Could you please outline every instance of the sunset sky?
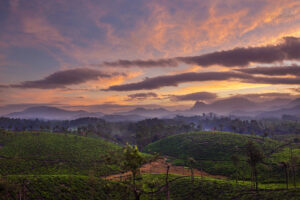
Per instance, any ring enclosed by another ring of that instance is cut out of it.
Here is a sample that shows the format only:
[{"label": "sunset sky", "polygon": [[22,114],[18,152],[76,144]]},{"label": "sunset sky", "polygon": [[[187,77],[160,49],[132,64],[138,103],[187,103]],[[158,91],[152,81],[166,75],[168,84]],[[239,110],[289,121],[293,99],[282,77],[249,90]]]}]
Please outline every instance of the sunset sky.
[{"label": "sunset sky", "polygon": [[209,103],[216,100],[235,96],[244,97],[254,101],[261,101],[276,98],[297,98],[300,93],[300,0],[173,0],[108,0],[0,0],[0,106],[16,105],[51,105],[74,109],[83,108],[107,112],[139,106],[152,107],[156,105],[172,109],[178,109],[191,106],[197,100]]}]

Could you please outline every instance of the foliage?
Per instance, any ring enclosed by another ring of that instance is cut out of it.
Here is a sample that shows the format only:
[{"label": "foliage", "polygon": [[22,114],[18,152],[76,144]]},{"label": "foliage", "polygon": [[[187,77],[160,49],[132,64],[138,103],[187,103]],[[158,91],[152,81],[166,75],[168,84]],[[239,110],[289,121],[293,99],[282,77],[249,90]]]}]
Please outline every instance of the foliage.
[{"label": "foliage", "polygon": [[0,133],[0,143],[2,147],[0,150],[1,159],[0,160],[0,172],[2,175],[15,174],[67,174],[88,175],[90,170],[94,170],[97,176],[102,176],[107,174],[116,173],[121,171],[120,164],[122,160],[122,148],[112,143],[99,138],[89,138],[71,135],[66,135],[55,133],[26,132],[22,133],[8,132]]},{"label": "foliage", "polygon": [[235,172],[234,167],[231,160],[231,156],[235,154],[242,160],[241,167],[247,167],[246,162],[246,146],[249,140],[254,140],[256,144],[260,146],[264,151],[268,152],[280,144],[276,141],[269,139],[264,140],[260,137],[223,132],[202,131],[200,132],[195,132],[171,136],[151,144],[145,147],[145,152],[156,152],[173,157],[178,160],[183,160],[182,164],[184,164],[188,157],[192,157],[196,160],[195,167],[213,174],[225,175],[229,176]]}]

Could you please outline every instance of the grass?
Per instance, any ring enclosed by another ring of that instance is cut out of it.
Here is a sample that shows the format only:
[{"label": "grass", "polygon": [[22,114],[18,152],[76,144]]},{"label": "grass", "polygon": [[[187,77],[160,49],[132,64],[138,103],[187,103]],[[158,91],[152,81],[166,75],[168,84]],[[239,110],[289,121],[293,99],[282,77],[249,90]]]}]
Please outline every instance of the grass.
[{"label": "grass", "polygon": [[[15,190],[9,190],[9,188],[4,192],[0,193],[0,199],[18,199],[21,195],[27,199],[113,199],[134,199],[134,195],[128,186],[128,182],[120,182],[106,181],[93,176],[65,175],[11,175],[6,177],[6,183],[15,186]],[[287,199],[296,200],[300,194],[300,190],[294,189],[289,190],[279,189],[276,187],[265,188],[265,185],[260,185],[259,193],[251,190],[249,182],[236,184],[236,182],[219,179],[203,177],[205,178],[196,177],[193,185],[189,176],[187,177],[171,174],[169,176],[170,199],[174,200],[193,199],[267,199],[282,200]],[[166,199],[166,188],[161,189],[165,184],[165,174],[144,174],[137,184],[144,192],[141,197],[141,200],[160,199]]]},{"label": "grass", "polygon": [[[258,178],[260,182],[272,184],[273,183],[284,183],[285,179],[284,171],[279,162],[290,160],[290,153],[289,146],[293,147],[293,155],[300,155],[300,148],[299,144],[294,144],[288,145],[288,143],[282,142],[268,138],[264,138],[256,136],[245,135],[223,132],[202,131],[190,133],[174,135],[150,144],[143,149],[147,152],[156,152],[162,155],[168,155],[169,161],[176,165],[186,166],[189,165],[188,160],[189,157],[193,157],[196,161],[193,167],[215,175],[222,175],[234,179],[236,178],[236,172],[238,172],[238,179],[249,180],[250,178],[250,169],[247,162],[246,151],[246,145],[250,140],[255,142],[258,147],[264,152],[265,156],[264,163],[258,165]],[[232,155],[238,156],[240,160],[238,169],[234,166],[231,160]],[[297,173],[297,182],[300,182],[300,169],[298,166]],[[289,142],[295,136],[291,136],[287,138]],[[297,163],[300,164],[300,158]]]},{"label": "grass", "polygon": [[[235,181],[204,177],[203,178],[195,177],[193,185],[190,177],[186,177],[172,174],[169,176],[170,184],[170,198],[175,200],[184,199],[272,199],[276,200],[291,199],[297,199],[300,194],[300,190],[298,189],[286,190],[282,189],[282,185],[265,185],[261,184],[257,193],[251,189],[251,184],[247,181],[236,184]],[[147,192],[151,191],[155,191],[163,185],[165,184],[165,175],[161,174],[148,174],[143,176],[143,187]],[[155,194],[154,199],[165,199],[166,195],[166,191]],[[146,185],[153,185],[157,186],[153,189]],[[146,200],[149,195],[143,195]]]},{"label": "grass", "polygon": [[168,137],[146,146],[145,152],[156,152],[171,157],[174,164],[181,165],[187,165],[186,161],[189,157],[193,157],[196,161],[195,168],[202,169],[210,173],[228,176],[234,173],[234,168],[230,156],[235,155],[239,156],[240,160],[245,161],[246,145],[249,140],[254,140],[257,145],[267,153],[279,145],[279,142],[269,139],[264,139],[260,137],[255,137],[251,136],[232,133],[222,132],[200,131],[202,132],[194,132],[185,134],[181,134]]},{"label": "grass", "polygon": [[122,160],[122,147],[119,146],[99,138],[92,138],[54,133],[35,133],[31,132],[17,133],[8,132],[4,133],[0,133],[0,142],[1,146],[0,151],[1,160],[0,165],[0,172],[2,175],[17,174],[68,174],[87,175],[92,171],[98,176],[100,176],[120,172],[120,163]]},{"label": "grass", "polygon": [[[21,133],[5,132],[0,134],[0,172],[2,176],[0,184],[0,199],[19,199],[20,195],[29,199],[134,199],[134,195],[130,189],[128,182],[118,182],[102,180],[101,176],[122,172],[121,166],[123,155],[122,147],[102,139],[55,133],[43,133],[27,132]],[[230,157],[236,153],[241,159],[245,159],[245,146],[249,140],[254,140],[260,148],[266,152],[270,152],[283,143],[274,140],[231,133],[217,132],[193,132],[195,133],[182,134],[169,137],[156,142],[145,147],[147,152],[158,152],[164,155],[169,155],[173,163],[186,165],[185,160],[192,155],[196,160],[196,167],[209,172],[216,172],[229,175],[228,179],[222,179],[203,177],[196,177],[193,185],[190,178],[173,174],[170,174],[170,196],[172,200],[191,199],[291,199],[296,199],[300,194],[298,189],[284,190],[285,186],[284,182],[276,183],[269,180],[259,184],[259,193],[250,190],[251,184],[248,180],[235,182],[230,176],[234,171]],[[162,188],[159,192],[151,194],[165,184],[165,174],[144,174],[138,182],[138,186],[142,188],[146,193],[141,196],[141,200],[156,199],[166,199],[166,190]],[[265,160],[273,164],[289,158],[289,150],[288,146],[284,146]],[[300,148],[294,146],[293,154],[298,154]],[[240,170],[247,174],[248,169]],[[147,159],[150,155],[144,154]],[[275,172],[281,176],[280,171]],[[262,180],[262,176],[258,177]]]},{"label": "grass", "polygon": [[6,177],[6,184],[14,187],[13,190],[8,189],[1,194],[0,199],[19,199],[21,195],[21,197],[28,199],[73,199],[114,199],[118,200],[127,195],[127,187],[121,183],[105,181],[101,179],[90,176],[60,175],[11,175]]}]

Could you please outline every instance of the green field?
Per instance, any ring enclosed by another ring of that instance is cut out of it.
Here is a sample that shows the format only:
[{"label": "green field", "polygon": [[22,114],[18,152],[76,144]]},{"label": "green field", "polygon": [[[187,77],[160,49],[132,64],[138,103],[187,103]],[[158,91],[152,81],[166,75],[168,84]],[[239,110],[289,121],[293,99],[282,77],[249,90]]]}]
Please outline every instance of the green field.
[{"label": "green field", "polygon": [[[258,166],[260,172],[258,175],[261,182],[284,182],[284,173],[279,164],[280,162],[289,160],[290,158],[289,148],[293,146],[293,155],[299,155],[300,149],[299,145],[288,145],[287,143],[262,137],[223,132],[217,132],[201,131],[171,136],[150,144],[145,147],[145,152],[155,152],[163,155],[167,155],[172,163],[178,165],[188,165],[188,158],[192,157],[196,161],[194,167],[216,175],[222,175],[233,178],[236,176],[236,168],[231,159],[231,155],[236,155],[240,160],[238,168],[239,178],[242,179],[250,179],[250,169],[247,162],[246,151],[246,146],[249,141],[253,141],[264,154],[265,156],[264,163]],[[299,172],[297,178],[300,182]]]},{"label": "green field", "polygon": [[[123,147],[100,138],[92,138],[59,133],[29,132],[1,132],[0,137],[0,171],[1,175],[0,184],[0,199],[108,199],[135,199],[130,186],[130,180],[120,182],[103,180],[103,176],[123,172],[122,165],[124,158]],[[187,199],[290,199],[296,199],[300,194],[299,189],[294,189],[290,181],[290,190],[285,190],[285,186],[283,171],[276,163],[289,160],[291,146],[294,155],[299,154],[300,149],[297,144],[287,145],[283,142],[254,136],[220,132],[195,132],[191,133],[175,135],[163,139],[149,145],[145,148],[145,152],[155,152],[169,156],[170,161],[176,164],[188,166],[187,159],[192,156],[196,161],[195,167],[210,173],[225,175],[227,179],[222,179],[203,177],[195,177],[193,184],[190,177],[186,177],[170,173],[169,182],[170,199],[176,200]],[[141,199],[166,199],[165,174],[145,174],[138,178],[137,185],[142,192]],[[257,192],[251,189],[251,184],[249,180],[249,169],[246,162],[245,146],[249,140],[255,141],[256,145],[267,155],[265,159],[266,164],[259,165],[259,191]],[[239,181],[234,180],[235,169],[231,160],[231,155],[238,155],[241,160],[240,172]],[[146,161],[151,159],[150,155],[142,154]],[[297,183],[300,187],[299,180],[299,172]]]},{"label": "green field", "polygon": [[[8,187],[5,192],[1,190],[0,184],[0,199],[16,199],[26,196],[26,199],[77,199],[103,199],[119,200],[134,199],[134,195],[130,190],[128,186],[128,182],[116,182],[106,181],[92,176],[50,175],[31,175],[23,176],[11,175],[5,179],[14,189],[12,190]],[[196,178],[192,184],[190,177],[174,175],[169,175],[169,187],[170,199],[174,200],[195,199],[225,199],[265,199],[280,200],[284,199],[295,200],[299,199],[300,191],[294,189],[288,190],[273,188],[266,190],[264,185],[261,185],[259,191],[257,192],[250,189],[250,183],[246,182],[237,184],[235,182],[209,178]],[[151,200],[166,199],[165,175],[161,174],[148,174],[142,176],[142,179],[138,181],[138,187],[142,188],[143,192],[141,196],[141,200]],[[14,190],[17,186],[18,190]]]},{"label": "green field", "polygon": [[4,175],[17,174],[66,174],[87,175],[92,172],[99,176],[120,172],[120,163],[122,160],[122,148],[119,146],[99,138],[92,138],[54,133],[34,133],[30,132],[20,133],[7,132],[0,134],[0,154],[1,158],[0,167],[0,174]]}]

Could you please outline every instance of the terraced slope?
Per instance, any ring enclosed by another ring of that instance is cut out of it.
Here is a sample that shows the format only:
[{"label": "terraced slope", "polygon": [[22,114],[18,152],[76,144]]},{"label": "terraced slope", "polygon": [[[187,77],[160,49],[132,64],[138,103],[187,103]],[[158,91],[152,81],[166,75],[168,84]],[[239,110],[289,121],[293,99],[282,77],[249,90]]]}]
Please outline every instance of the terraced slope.
[{"label": "terraced slope", "polygon": [[[0,186],[0,199],[30,199],[51,199],[55,200],[66,199],[74,200],[78,199],[121,200],[119,199],[135,200],[133,192],[131,191],[127,182],[117,182],[107,181],[91,176],[74,176],[52,175],[22,176],[11,175],[6,178],[6,183],[11,187],[6,187],[5,191],[1,190],[1,183]],[[292,189],[288,190],[276,188],[265,189],[262,185],[258,193],[250,189],[250,185],[246,183],[238,185],[233,182],[215,179],[195,178],[194,183],[191,182],[191,178],[177,175],[169,175],[169,191],[170,199],[176,200],[197,199],[206,199],[210,200],[219,199],[233,199],[252,200],[261,199],[284,200],[299,200],[300,189]],[[143,193],[140,200],[161,200],[166,199],[165,174],[146,174],[137,183],[138,187],[142,189]],[[9,188],[14,186],[14,189]]]},{"label": "terraced slope", "polygon": [[195,167],[201,169],[210,173],[228,176],[232,175],[235,169],[234,168],[231,159],[231,155],[236,155],[240,158],[242,165],[246,166],[246,146],[249,140],[253,141],[267,154],[281,144],[277,141],[269,139],[264,139],[260,137],[224,132],[200,131],[202,132],[193,132],[185,134],[181,134],[168,137],[148,145],[145,148],[145,152],[156,152],[170,157],[174,164],[187,165],[187,161],[190,156],[196,160]]},{"label": "terraced slope", "polygon": [[68,174],[87,175],[91,172],[98,176],[120,172],[120,163],[122,160],[122,148],[117,145],[99,138],[92,138],[54,133],[37,133],[31,132],[19,133],[5,132],[0,134],[0,175],[19,174]]}]

